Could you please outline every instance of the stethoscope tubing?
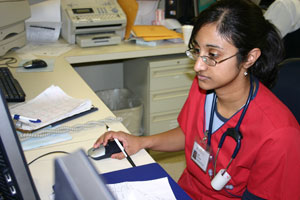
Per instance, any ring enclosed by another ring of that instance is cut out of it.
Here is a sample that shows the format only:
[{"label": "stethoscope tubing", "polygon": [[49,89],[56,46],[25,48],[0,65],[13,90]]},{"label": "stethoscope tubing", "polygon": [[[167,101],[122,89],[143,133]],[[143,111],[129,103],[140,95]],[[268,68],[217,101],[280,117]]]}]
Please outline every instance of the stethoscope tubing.
[{"label": "stethoscope tubing", "polygon": [[[234,129],[232,128],[226,129],[228,130],[224,133],[223,133],[218,145],[218,148],[217,153],[215,158],[214,169],[214,176],[215,174],[217,159],[220,149],[221,149],[227,135],[231,133],[233,134],[229,135],[232,136],[235,140],[237,144],[229,162],[224,172],[225,173],[229,167],[232,161],[237,155],[240,149],[241,145],[242,134],[240,133],[239,129],[250,103],[252,99],[254,87],[252,79],[253,79],[251,75],[250,76],[250,89],[249,94],[241,115],[238,122]],[[209,129],[207,132],[207,145],[210,146],[211,144],[212,128],[213,124],[213,120],[216,107],[216,95],[214,92],[214,96],[213,98],[209,124]],[[233,133],[231,132],[229,131],[235,131]]]}]

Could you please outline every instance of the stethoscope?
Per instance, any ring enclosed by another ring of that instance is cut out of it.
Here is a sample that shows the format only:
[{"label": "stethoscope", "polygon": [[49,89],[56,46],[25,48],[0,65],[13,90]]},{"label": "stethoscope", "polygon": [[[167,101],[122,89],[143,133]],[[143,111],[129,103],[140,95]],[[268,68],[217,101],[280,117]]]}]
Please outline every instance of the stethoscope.
[{"label": "stethoscope", "polygon": [[[236,145],[231,157],[231,158],[225,169],[226,170],[222,170],[221,176],[225,176],[224,175],[227,171],[233,160],[237,155],[239,151],[241,146],[242,134],[239,130],[240,126],[245,115],[253,95],[254,86],[252,81],[252,77],[250,74],[250,89],[248,97],[240,117],[238,121],[236,126],[233,128],[228,128],[226,132],[223,133],[218,145],[217,153],[216,153],[214,165],[214,180],[216,177],[216,168],[218,155],[220,151],[227,136],[231,137],[236,141]],[[214,94],[212,104],[212,106],[210,116],[209,125],[207,133],[207,146],[210,147],[211,145],[212,128],[213,124],[214,115],[216,108],[216,100],[217,98],[215,92]]]}]

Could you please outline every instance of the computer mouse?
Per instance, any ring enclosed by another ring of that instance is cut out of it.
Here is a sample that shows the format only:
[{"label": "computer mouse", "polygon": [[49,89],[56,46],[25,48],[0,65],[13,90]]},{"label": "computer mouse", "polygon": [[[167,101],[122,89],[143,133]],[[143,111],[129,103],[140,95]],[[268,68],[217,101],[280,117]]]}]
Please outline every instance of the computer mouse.
[{"label": "computer mouse", "polygon": [[98,160],[106,158],[110,158],[112,154],[121,152],[121,150],[118,146],[114,140],[110,141],[107,141],[109,142],[105,145],[107,146],[101,145],[97,148],[93,148],[93,147],[89,149],[87,153],[89,157],[90,157],[95,160]]},{"label": "computer mouse", "polygon": [[30,60],[24,63],[23,66],[25,69],[41,68],[47,67],[47,63],[43,60],[39,59],[33,59],[35,60]]}]

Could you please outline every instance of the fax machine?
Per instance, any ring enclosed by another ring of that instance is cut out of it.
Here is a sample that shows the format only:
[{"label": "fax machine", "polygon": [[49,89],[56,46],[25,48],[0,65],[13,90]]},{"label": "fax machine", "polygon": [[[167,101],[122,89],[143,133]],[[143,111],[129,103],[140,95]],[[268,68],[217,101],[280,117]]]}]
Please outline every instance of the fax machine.
[{"label": "fax machine", "polygon": [[61,3],[62,25],[62,36],[68,43],[73,44],[77,43],[81,47],[87,47],[107,45],[119,44],[123,38],[125,33],[126,21],[126,16],[116,0],[62,0]]}]

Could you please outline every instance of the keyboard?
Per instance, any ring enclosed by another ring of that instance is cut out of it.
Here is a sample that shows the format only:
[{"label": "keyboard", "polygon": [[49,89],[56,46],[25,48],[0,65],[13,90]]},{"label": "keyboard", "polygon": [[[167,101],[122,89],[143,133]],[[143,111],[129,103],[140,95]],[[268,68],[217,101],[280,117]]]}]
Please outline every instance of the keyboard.
[{"label": "keyboard", "polygon": [[9,68],[7,67],[0,67],[0,87],[8,103],[9,102],[21,102],[25,101],[25,93],[22,88],[18,81],[14,78]]}]

